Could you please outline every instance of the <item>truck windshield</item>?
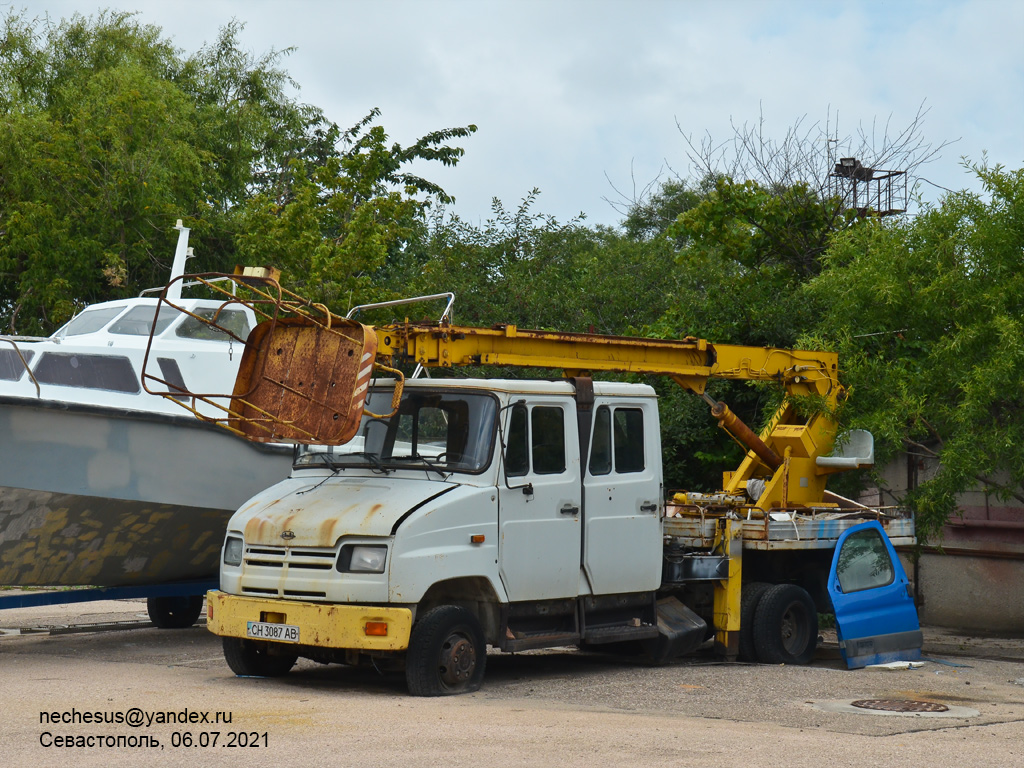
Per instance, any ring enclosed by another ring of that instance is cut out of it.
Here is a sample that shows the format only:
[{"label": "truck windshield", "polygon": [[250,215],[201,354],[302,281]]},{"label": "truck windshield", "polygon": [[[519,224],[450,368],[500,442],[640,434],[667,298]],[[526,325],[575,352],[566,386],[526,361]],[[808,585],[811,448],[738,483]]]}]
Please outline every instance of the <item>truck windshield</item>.
[{"label": "truck windshield", "polygon": [[[440,390],[406,387],[398,411],[390,418],[377,418],[364,413],[356,437],[343,446],[300,446],[295,467],[327,466],[332,469],[359,466],[378,470],[421,469],[447,474],[451,472],[476,473],[484,471],[491,462],[497,419],[497,400],[490,394],[461,390]],[[372,389],[364,409],[379,414],[390,414],[393,389]]]}]

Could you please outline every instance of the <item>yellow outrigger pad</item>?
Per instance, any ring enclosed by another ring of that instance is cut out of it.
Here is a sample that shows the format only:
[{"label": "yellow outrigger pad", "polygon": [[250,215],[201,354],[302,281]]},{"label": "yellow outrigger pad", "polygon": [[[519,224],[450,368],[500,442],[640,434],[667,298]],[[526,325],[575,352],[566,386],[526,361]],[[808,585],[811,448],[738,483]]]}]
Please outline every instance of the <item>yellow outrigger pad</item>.
[{"label": "yellow outrigger pad", "polygon": [[372,328],[351,320],[335,320],[330,325],[302,316],[263,321],[252,330],[247,341],[233,392],[229,428],[256,442],[294,442],[340,445],[355,437],[360,422],[377,351],[377,336]]}]

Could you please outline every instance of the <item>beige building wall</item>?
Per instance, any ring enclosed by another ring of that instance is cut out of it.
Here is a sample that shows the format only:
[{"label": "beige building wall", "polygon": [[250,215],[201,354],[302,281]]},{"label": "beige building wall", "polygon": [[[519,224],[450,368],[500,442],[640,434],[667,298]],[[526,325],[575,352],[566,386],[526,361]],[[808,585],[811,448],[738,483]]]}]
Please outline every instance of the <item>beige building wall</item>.
[{"label": "beige building wall", "polygon": [[[1024,503],[1016,499],[1000,499],[980,485],[960,497],[959,511],[943,529],[941,541],[928,541],[916,563],[912,562],[910,549],[901,552],[907,572],[914,582],[921,623],[958,629],[1024,636]],[[898,505],[908,490],[932,476],[939,466],[935,459],[912,455],[906,455],[884,468],[879,486],[863,492],[861,502],[873,505]]]}]

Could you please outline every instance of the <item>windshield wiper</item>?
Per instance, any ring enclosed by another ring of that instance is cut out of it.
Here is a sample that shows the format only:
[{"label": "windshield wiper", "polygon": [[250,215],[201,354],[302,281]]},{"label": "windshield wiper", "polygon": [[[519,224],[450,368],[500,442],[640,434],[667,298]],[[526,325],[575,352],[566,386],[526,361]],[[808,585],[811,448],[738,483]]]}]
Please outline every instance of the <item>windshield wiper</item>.
[{"label": "windshield wiper", "polygon": [[353,452],[344,454],[346,456],[358,456],[366,458],[375,470],[379,471],[385,474],[391,471],[384,467],[378,455],[379,454],[368,452]]},{"label": "windshield wiper", "polygon": [[349,457],[360,457],[365,458],[374,469],[382,473],[386,474],[390,471],[383,466],[377,454],[369,452],[345,452],[347,453],[335,455],[335,460],[331,459],[328,454],[322,453],[311,454],[319,460],[336,474],[341,470],[354,465],[341,462],[339,459],[343,459]]},{"label": "windshield wiper", "polygon": [[438,465],[441,462],[437,458],[424,456],[418,453],[414,453],[406,456],[392,456],[391,461],[420,461],[428,468],[438,473],[442,478],[447,479],[451,473],[446,474]]},{"label": "windshield wiper", "polygon": [[331,470],[335,475],[339,472],[342,466],[331,460],[328,454],[319,452],[317,453],[306,454],[307,456],[314,457],[319,460]]}]

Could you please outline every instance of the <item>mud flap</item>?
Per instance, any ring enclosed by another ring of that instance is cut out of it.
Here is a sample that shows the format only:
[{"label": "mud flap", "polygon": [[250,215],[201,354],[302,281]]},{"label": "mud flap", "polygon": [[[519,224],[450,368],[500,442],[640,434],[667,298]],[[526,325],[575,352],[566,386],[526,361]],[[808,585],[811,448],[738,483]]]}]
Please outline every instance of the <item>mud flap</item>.
[{"label": "mud flap", "polygon": [[661,664],[696,649],[707,637],[707,623],[675,597],[666,597],[657,602],[658,636],[643,642],[644,652],[656,663]]}]

